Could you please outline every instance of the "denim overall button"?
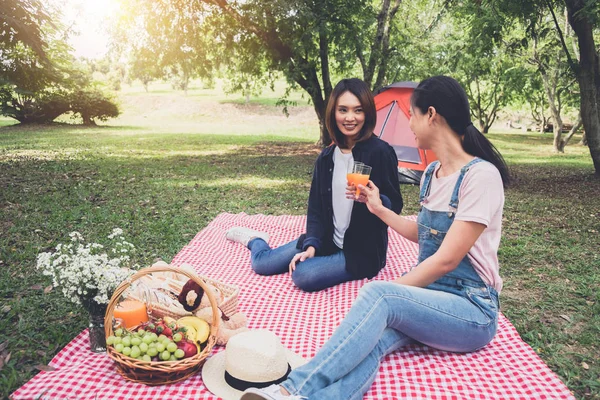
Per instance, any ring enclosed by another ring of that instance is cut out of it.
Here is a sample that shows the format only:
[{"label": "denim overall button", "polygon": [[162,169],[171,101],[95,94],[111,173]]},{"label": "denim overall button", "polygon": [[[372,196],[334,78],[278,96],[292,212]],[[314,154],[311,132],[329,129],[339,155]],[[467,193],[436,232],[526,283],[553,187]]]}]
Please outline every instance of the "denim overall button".
[{"label": "denim overall button", "polygon": [[434,229],[430,229],[430,233],[434,235],[437,235],[438,233],[438,231]]}]

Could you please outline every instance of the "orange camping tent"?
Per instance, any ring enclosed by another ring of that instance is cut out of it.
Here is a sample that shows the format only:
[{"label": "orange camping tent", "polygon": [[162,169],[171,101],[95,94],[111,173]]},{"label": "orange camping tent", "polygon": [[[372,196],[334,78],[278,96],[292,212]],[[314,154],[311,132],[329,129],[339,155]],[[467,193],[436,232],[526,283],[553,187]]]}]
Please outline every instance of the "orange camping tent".
[{"label": "orange camping tent", "polygon": [[409,121],[410,97],[417,86],[415,82],[398,82],[380,89],[375,96],[375,104],[377,112],[377,122],[374,133],[387,142],[395,149],[399,161],[398,167],[400,182],[419,185],[421,176],[428,164],[437,159],[434,153],[430,150],[424,150],[417,148],[414,134],[409,127]]}]

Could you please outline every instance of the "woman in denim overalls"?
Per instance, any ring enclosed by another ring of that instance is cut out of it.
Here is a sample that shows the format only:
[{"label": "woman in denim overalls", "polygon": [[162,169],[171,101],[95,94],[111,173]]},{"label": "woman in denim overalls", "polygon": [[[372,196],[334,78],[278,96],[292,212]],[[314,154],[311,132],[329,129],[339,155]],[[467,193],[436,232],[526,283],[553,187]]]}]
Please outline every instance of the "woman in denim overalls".
[{"label": "woman in denim overalls", "polygon": [[[247,389],[241,400],[276,399],[361,399],[369,389],[378,371],[380,360],[390,352],[414,342],[419,342],[441,350],[460,352],[474,351],[488,344],[496,333],[499,309],[498,292],[492,285],[484,282],[467,255],[487,226],[482,223],[465,220],[454,220],[460,205],[460,189],[466,174],[479,163],[491,163],[480,167],[490,167],[497,178],[481,185],[494,185],[501,190],[509,181],[508,170],[501,156],[490,142],[471,124],[467,97],[461,86],[453,78],[438,76],[420,82],[411,99],[411,117],[410,124],[420,148],[432,149],[440,159],[428,166],[422,181],[419,200],[422,206],[416,222],[405,219],[382,206],[377,187],[370,182],[367,187],[360,186],[362,194],[359,200],[366,203],[370,211],[403,236],[419,244],[418,266],[392,282],[376,281],[365,284],[344,320],[333,335],[309,363],[294,370],[280,386],[274,385],[264,389]],[[447,201],[447,211],[433,211],[427,208],[434,170],[439,178],[458,175],[451,194]],[[503,203],[499,202],[500,212]]]}]

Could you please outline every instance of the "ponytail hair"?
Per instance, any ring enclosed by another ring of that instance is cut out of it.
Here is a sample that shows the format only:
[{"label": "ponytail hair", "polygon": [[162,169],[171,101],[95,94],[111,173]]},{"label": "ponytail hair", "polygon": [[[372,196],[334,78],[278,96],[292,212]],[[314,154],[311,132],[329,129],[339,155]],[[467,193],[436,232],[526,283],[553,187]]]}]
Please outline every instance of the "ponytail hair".
[{"label": "ponytail hair", "polygon": [[470,119],[470,109],[466,93],[460,84],[453,78],[446,76],[434,76],[420,82],[411,97],[411,105],[425,114],[430,107],[434,107],[437,113],[444,117],[451,129],[461,137],[463,150],[473,156],[478,157],[491,163],[497,168],[500,173],[504,187],[508,186],[511,180],[508,166],[498,150],[472,123]]}]

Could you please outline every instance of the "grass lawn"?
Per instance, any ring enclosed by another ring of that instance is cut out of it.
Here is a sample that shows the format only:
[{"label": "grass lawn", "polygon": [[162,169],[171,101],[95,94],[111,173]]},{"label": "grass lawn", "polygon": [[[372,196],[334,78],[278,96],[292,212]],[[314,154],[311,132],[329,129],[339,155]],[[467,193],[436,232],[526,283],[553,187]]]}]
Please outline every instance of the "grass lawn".
[{"label": "grass lawn", "polygon": [[[104,126],[87,128],[74,125],[20,127],[0,119],[0,353],[0,396],[5,398],[39,371],[63,347],[87,325],[85,311],[66,302],[59,291],[49,288],[50,281],[34,268],[36,255],[68,239],[68,233],[77,229],[90,241],[102,242],[114,227],[123,227],[127,239],[138,247],[137,261],[145,266],[158,257],[168,261],[219,213],[304,214],[313,163],[320,149],[315,146],[318,129],[311,107],[300,104],[291,108],[289,119],[272,105],[274,96],[267,94],[246,104],[237,96],[224,97],[218,90],[192,89],[187,97],[153,85],[148,95],[139,87],[125,90],[122,96],[124,115]],[[568,146],[565,154],[551,154],[551,136],[535,134],[489,134],[509,162],[517,181],[507,192],[503,238],[500,256],[505,286],[501,296],[502,310],[524,338],[580,399],[599,399],[600,277],[600,181],[594,178],[588,149],[575,145]],[[407,214],[417,213],[417,187],[402,187]]]}]

